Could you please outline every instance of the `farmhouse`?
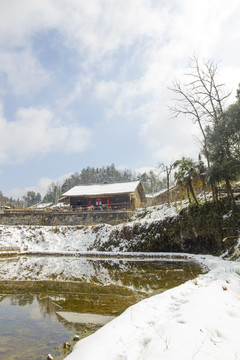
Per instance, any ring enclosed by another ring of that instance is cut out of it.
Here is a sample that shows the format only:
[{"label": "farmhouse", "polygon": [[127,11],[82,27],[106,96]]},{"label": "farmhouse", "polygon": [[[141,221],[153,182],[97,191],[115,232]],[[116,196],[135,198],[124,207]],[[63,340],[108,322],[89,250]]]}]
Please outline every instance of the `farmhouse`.
[{"label": "farmhouse", "polygon": [[74,210],[79,209],[88,209],[101,210],[105,209],[112,210],[133,210],[142,206],[142,205],[146,200],[144,191],[142,185],[140,181],[134,181],[130,182],[105,184],[85,185],[76,186],[64,193],[60,201],[70,205]]}]

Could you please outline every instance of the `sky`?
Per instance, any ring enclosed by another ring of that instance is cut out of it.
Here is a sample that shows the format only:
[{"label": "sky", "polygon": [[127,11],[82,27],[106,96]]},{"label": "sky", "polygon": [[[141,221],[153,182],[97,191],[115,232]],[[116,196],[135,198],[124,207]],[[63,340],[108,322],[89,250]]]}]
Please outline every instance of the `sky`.
[{"label": "sky", "polygon": [[200,59],[211,59],[218,63],[219,79],[233,95],[230,99],[234,103],[236,90],[240,81],[240,27],[240,3],[236,0],[229,0],[227,4],[222,0],[203,1],[187,0],[93,0],[89,1],[79,0],[0,0],[0,191],[7,196],[19,197],[31,190],[45,194],[49,185],[52,181],[61,183],[69,174],[81,171],[85,166],[102,167],[114,163],[118,169],[136,169],[155,168],[160,163],[168,164],[184,156],[196,158],[199,152],[198,129],[189,118],[174,119],[169,109],[175,95],[168,89],[174,80],[182,78],[191,57],[195,55]]}]

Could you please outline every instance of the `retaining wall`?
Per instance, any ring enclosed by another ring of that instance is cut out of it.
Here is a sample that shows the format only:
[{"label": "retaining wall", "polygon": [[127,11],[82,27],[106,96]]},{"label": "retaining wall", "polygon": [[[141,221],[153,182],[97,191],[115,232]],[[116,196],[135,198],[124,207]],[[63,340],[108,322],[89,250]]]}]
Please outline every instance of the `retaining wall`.
[{"label": "retaining wall", "polygon": [[77,212],[51,212],[27,211],[23,212],[9,211],[8,212],[0,213],[0,225],[40,225],[44,226],[67,225],[94,225],[104,223],[114,225],[122,223],[129,221],[132,214],[132,212],[128,211],[109,211]]}]

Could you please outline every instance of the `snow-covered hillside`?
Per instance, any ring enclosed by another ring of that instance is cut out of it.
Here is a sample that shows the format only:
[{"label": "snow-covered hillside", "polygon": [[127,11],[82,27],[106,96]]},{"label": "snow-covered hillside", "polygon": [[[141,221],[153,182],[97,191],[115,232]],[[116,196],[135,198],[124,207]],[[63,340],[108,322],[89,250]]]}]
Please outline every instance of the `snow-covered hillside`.
[{"label": "snow-covered hillside", "polygon": [[[67,252],[82,252],[92,250],[94,251],[97,243],[99,248],[102,245],[107,242],[116,231],[121,231],[124,225],[122,224],[114,226],[104,224],[93,226],[23,226],[25,225],[12,226],[0,225],[0,248],[10,247],[15,247],[19,248],[21,252],[27,251],[30,252],[50,252],[54,253]],[[158,221],[170,216],[177,216],[177,209],[176,206],[158,205],[160,206],[151,207],[147,209],[142,209],[136,210],[133,219],[133,221],[127,224],[130,229],[135,224],[148,224],[154,221]],[[111,251],[119,251],[119,246],[116,245],[111,247]],[[121,243],[121,250],[124,251],[124,239]]]}]

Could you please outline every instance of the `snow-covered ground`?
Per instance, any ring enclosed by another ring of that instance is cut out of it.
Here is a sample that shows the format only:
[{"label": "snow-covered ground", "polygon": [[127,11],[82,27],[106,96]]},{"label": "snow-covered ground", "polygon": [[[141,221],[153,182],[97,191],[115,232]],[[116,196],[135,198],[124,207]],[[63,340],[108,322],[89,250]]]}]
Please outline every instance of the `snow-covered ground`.
[{"label": "snow-covered ground", "polygon": [[98,236],[104,241],[111,230],[111,225],[102,225],[96,232],[93,227],[69,226],[8,226],[2,225],[0,228],[0,248],[17,247],[22,252],[28,251],[31,252],[50,252],[55,253],[66,252],[87,251],[90,246],[91,246]]},{"label": "snow-covered ground", "polygon": [[103,360],[192,360],[240,360],[240,343],[239,339],[240,327],[240,262],[229,262],[213,256],[194,256],[194,258],[210,268],[209,272],[168,291],[144,300],[129,308],[121,315],[90,336],[78,342],[70,355],[65,358],[68,360],[90,360],[94,359]]},{"label": "snow-covered ground", "polygon": [[[112,233],[119,231],[123,228],[122,224],[114,226],[104,224],[96,226],[23,226],[25,225],[12,226],[0,225],[0,248],[17,247],[22,252],[26,251],[31,252],[49,252],[53,253],[72,252],[82,252],[94,249],[95,244],[101,245],[107,242]],[[140,209],[136,211],[132,220],[134,220],[126,225],[130,227],[137,223],[143,223],[147,224],[154,221],[158,221],[170,216],[176,216],[178,212],[187,203],[179,203],[170,207],[166,205],[162,205],[151,207],[147,209]],[[111,248],[112,251],[119,251],[119,247],[116,246]],[[121,250],[124,251],[124,240],[121,244]]]}]

